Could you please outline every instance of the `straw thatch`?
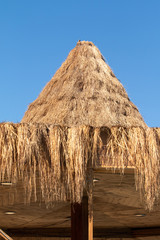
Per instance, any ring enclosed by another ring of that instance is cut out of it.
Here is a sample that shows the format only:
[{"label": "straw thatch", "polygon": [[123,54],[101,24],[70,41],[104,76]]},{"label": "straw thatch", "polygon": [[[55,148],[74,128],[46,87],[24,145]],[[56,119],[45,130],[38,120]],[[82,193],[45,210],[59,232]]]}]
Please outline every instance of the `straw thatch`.
[{"label": "straw thatch", "polygon": [[115,76],[110,68],[105,62],[99,50],[90,42],[79,42],[75,48],[71,51],[67,59],[53,77],[36,100],[31,104],[23,119],[21,124],[4,123],[0,124],[0,177],[1,181],[7,180],[15,183],[20,180],[24,181],[24,186],[26,193],[26,201],[29,203],[34,194],[35,202],[37,198],[37,186],[40,186],[41,192],[41,199],[49,205],[56,201],[62,201],[81,202],[84,188],[90,190],[92,183],[92,168],[103,167],[122,168],[122,172],[125,167],[135,167],[135,173],[136,185],[139,189],[148,209],[152,209],[153,205],[156,201],[159,195],[159,176],[160,168],[159,164],[160,148],[160,133],[159,129],[151,129],[147,127],[134,104],[130,101],[126,92],[122,85]]},{"label": "straw thatch", "polygon": [[36,190],[39,185],[42,195],[42,201],[45,201],[48,206],[57,201],[63,201],[80,202],[82,197],[84,188],[88,189],[92,183],[90,177],[90,166],[95,167],[108,167],[125,169],[127,167],[135,167],[136,185],[140,191],[147,208],[152,209],[153,205],[159,196],[159,187],[160,165],[159,161],[160,153],[160,129],[152,129],[148,128],[144,130],[142,127],[136,127],[126,128],[122,127],[102,128],[94,128],[89,126],[69,127],[64,127],[52,125],[38,124],[20,124],[2,123],[0,126],[0,181],[9,181],[16,183],[21,180],[24,182],[24,186],[26,193],[26,201],[29,203],[34,194],[34,201],[37,197]]},{"label": "straw thatch", "polygon": [[115,126],[123,126],[127,127],[132,126],[145,126],[145,124],[135,105],[130,101],[124,88],[115,76],[110,68],[106,63],[102,55],[93,43],[84,41],[82,42],[78,42],[76,47],[70,52],[66,60],[59,69],[49,83],[48,83],[39,96],[29,107],[22,120],[23,123],[30,122],[35,123],[57,124],[63,126],[73,126],[88,125],[96,127],[106,126],[110,127]]}]

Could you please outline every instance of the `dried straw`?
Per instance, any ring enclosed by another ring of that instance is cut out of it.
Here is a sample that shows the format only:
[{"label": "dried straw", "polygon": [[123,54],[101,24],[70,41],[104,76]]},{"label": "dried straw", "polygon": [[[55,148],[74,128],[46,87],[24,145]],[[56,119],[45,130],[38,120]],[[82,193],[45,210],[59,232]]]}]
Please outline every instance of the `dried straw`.
[{"label": "dried straw", "polygon": [[150,210],[152,209],[154,204],[159,197],[160,183],[160,160],[159,162],[160,154],[160,129],[149,128],[133,127],[129,128],[117,127],[113,127],[110,129],[111,133],[106,144],[107,145],[99,149],[99,164],[104,167],[110,166],[114,168],[121,168],[122,172],[126,167],[135,167],[135,179],[136,187],[140,190],[140,194],[146,208]]},{"label": "dried straw", "polygon": [[160,129],[136,127],[126,128],[122,127],[102,128],[95,128],[88,126],[70,127],[64,127],[56,125],[34,124],[23,124],[1,123],[0,126],[0,181],[10,181],[16,183],[21,180],[24,184],[26,199],[28,204],[33,196],[37,202],[37,187],[40,186],[41,192],[41,200],[45,202],[48,207],[57,201],[62,201],[81,202],[81,200],[84,188],[87,188],[89,193],[90,168],[103,167],[108,167],[119,168],[123,170],[127,167],[135,167],[135,177],[137,189],[139,189],[145,203],[146,208],[151,210],[159,195],[159,187],[160,165],[159,161],[160,151]]},{"label": "dried straw", "polygon": [[50,81],[44,88],[37,99],[32,103],[31,103],[22,120],[23,124],[29,122],[36,123],[42,123],[58,125],[70,127],[84,125],[98,127],[109,126],[107,127],[118,126],[130,127],[133,126],[140,126],[144,127],[146,126],[137,108],[130,100],[121,82],[116,78],[111,69],[106,63],[102,55],[97,47],[91,42],[83,41],[77,43],[76,47],[70,52],[66,60],[58,70]]}]

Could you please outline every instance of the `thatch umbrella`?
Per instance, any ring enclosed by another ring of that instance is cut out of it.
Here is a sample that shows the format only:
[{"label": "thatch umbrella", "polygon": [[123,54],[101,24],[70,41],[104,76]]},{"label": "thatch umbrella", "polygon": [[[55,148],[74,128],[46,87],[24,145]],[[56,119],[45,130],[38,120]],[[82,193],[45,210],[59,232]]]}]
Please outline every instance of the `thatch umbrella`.
[{"label": "thatch umbrella", "polygon": [[137,108],[130,100],[123,86],[115,76],[110,67],[106,63],[102,55],[96,46],[91,42],[82,41],[77,43],[77,45],[69,54],[66,60],[55,74],[51,80],[45,87],[39,96],[29,107],[22,120],[22,123],[40,123],[53,124],[71,127],[85,125],[97,127],[108,126],[106,127],[119,126],[123,126],[127,127],[134,126],[146,126]]},{"label": "thatch umbrella", "polygon": [[110,68],[106,63],[101,53],[92,42],[81,41],[77,45],[70,53],[67,59],[53,77],[43,90],[39,96],[29,107],[22,120],[21,124],[14,124],[4,123],[0,125],[0,161],[1,167],[0,176],[2,180],[6,177],[10,180],[15,181],[19,179],[23,179],[27,193],[27,201],[30,201],[33,188],[36,201],[36,184],[37,170],[39,175],[43,201],[44,199],[47,204],[57,201],[70,199],[71,202],[81,202],[84,188],[91,184],[90,181],[91,168],[99,166],[117,168],[134,167],[136,175],[136,183],[144,197],[145,203],[150,210],[159,194],[159,177],[160,133],[158,129],[151,129],[146,126],[137,108],[130,100],[124,88],[115,76]]}]

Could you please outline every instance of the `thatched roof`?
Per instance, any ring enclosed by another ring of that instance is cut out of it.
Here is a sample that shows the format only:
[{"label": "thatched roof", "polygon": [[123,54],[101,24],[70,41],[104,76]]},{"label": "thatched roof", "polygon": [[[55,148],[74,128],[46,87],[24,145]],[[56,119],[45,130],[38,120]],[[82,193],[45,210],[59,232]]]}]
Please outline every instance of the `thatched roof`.
[{"label": "thatched roof", "polygon": [[96,127],[109,126],[107,127],[118,126],[123,126],[127,127],[132,126],[146,126],[137,108],[130,100],[124,88],[120,82],[115,76],[110,67],[106,63],[102,55],[96,46],[91,42],[82,41],[77,43],[76,47],[70,52],[66,60],[55,74],[49,83],[45,87],[39,96],[29,107],[22,120],[23,123],[28,122],[37,123],[56,124],[64,126],[73,126],[88,125]]},{"label": "thatched roof", "polygon": [[16,182],[22,180],[24,183],[28,203],[34,192],[35,201],[37,197],[36,191],[38,180],[41,188],[42,198],[49,206],[53,201],[69,200],[72,202],[80,202],[81,200],[84,188],[89,189],[93,182],[91,177],[93,168],[100,167],[107,167],[118,168],[135,167],[136,185],[139,189],[148,209],[152,209],[154,203],[159,196],[160,187],[160,130],[148,128],[134,104],[130,101],[126,92],[122,85],[115,76],[110,68],[105,62],[99,50],[90,42],[78,42],[77,46],[71,51],[67,59],[53,77],[36,100],[31,104],[20,124],[4,123],[0,124],[0,180],[8,179],[8,181]]},{"label": "thatched roof", "polygon": [[22,180],[24,182],[24,186],[26,193],[26,201],[30,202],[31,197],[37,198],[37,184],[40,185],[42,201],[49,205],[56,201],[62,201],[80,202],[82,197],[84,188],[89,189],[92,184],[92,168],[105,167],[119,168],[123,170],[127,167],[135,167],[136,186],[139,190],[147,208],[152,209],[153,205],[159,196],[160,184],[160,129],[136,127],[124,128],[125,127],[99,128],[94,128],[89,126],[69,127],[41,124],[22,124],[2,123],[0,126],[0,179],[2,182],[5,180],[15,183]]}]

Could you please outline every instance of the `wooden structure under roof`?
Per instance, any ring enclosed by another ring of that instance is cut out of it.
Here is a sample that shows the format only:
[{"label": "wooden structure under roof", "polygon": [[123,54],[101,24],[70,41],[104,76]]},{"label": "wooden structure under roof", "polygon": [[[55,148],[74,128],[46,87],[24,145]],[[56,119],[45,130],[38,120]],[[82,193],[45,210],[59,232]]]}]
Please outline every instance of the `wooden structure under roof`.
[{"label": "wooden structure under roof", "polygon": [[[67,59],[38,97],[30,106],[20,124],[4,123],[0,124],[0,177],[1,181],[0,190],[0,216],[1,220],[0,228],[14,239],[55,239],[60,238],[76,240],[89,240],[96,239],[133,238],[142,239],[150,236],[157,240],[160,233],[160,220],[158,215],[159,209],[157,205],[159,197],[160,155],[160,128],[151,129],[147,127],[137,108],[130,100],[125,90],[103,58],[100,52],[93,43],[82,41],[71,51]],[[135,184],[140,191],[136,193]],[[152,209],[152,213],[144,209]]]},{"label": "wooden structure under roof", "polygon": [[[104,169],[99,169],[94,172],[94,178],[97,180],[94,184],[93,192],[94,234],[94,239],[138,239],[158,239],[160,238],[160,210],[158,206],[151,212],[145,210],[140,200],[139,194],[135,189],[134,176],[133,169],[126,169],[124,176],[117,171],[114,174],[112,171],[108,171]],[[46,209],[43,203],[41,206],[37,203],[31,202],[31,204],[27,206],[23,204],[24,199],[23,196],[24,192],[21,183],[18,183],[17,186],[0,186],[0,210],[1,228],[11,237],[16,240],[20,239],[25,240],[29,239],[42,240],[46,239],[67,240],[71,238],[71,220],[70,203],[64,203],[58,204],[52,209]],[[13,212],[16,214],[10,215],[4,214],[7,212]]]}]

